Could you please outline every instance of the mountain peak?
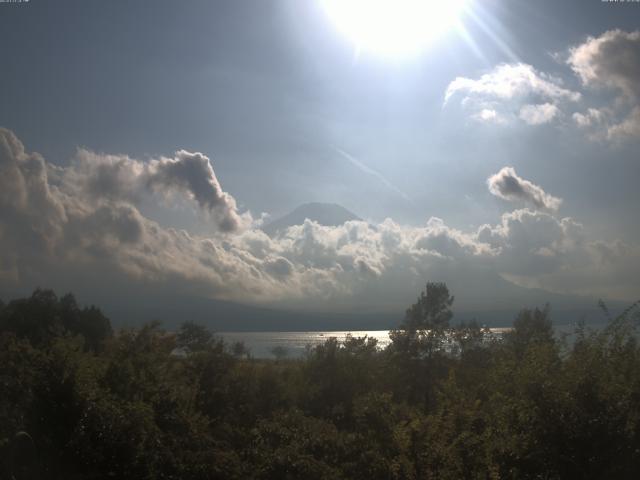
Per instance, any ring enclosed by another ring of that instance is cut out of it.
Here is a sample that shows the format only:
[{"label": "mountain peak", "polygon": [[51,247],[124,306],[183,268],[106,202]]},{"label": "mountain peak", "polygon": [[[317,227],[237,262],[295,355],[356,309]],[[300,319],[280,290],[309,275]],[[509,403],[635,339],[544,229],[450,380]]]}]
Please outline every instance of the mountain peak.
[{"label": "mountain peak", "polygon": [[340,205],[333,203],[325,203],[313,202],[300,205],[288,214],[271,222],[263,227],[263,231],[271,236],[292,226],[303,224],[306,219],[316,222],[321,225],[328,226],[336,226],[341,225],[348,221],[361,220],[358,216],[348,210]]}]

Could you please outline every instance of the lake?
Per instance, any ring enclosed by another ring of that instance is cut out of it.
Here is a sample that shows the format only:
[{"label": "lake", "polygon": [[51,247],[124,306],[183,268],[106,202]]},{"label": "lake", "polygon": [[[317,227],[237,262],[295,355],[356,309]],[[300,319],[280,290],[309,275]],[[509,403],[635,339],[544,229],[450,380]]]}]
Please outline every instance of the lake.
[{"label": "lake", "polygon": [[[288,357],[302,357],[308,345],[314,346],[324,342],[329,338],[334,337],[343,342],[349,333],[354,337],[366,337],[378,339],[378,347],[384,348],[390,343],[389,330],[371,330],[367,331],[325,331],[303,332],[218,332],[217,335],[223,338],[226,343],[230,344],[240,341],[244,343],[254,358],[268,358],[273,357],[272,350],[276,347],[285,347]],[[504,333],[508,328],[490,328],[492,332],[496,334]]]}]

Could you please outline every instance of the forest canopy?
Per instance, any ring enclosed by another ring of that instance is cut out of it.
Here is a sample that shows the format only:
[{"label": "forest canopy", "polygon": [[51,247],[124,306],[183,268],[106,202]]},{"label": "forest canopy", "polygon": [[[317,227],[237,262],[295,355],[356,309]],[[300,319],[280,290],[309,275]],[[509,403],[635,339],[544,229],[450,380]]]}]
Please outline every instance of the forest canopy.
[{"label": "forest canopy", "polygon": [[444,284],[429,283],[391,336],[391,345],[381,350],[374,339],[349,337],[342,343],[333,338],[309,350],[305,358],[254,359],[242,345],[228,345],[203,326],[186,321],[177,332],[164,331],[158,323],[116,331],[97,307],[80,307],[71,294],[59,298],[50,290],[36,290],[31,296],[0,305],[0,478],[248,479],[597,478],[633,478],[640,469],[640,350],[636,336],[637,304],[596,332],[579,325],[569,339],[554,334],[550,308],[521,310],[508,333],[498,339],[476,324],[452,324],[454,299]]}]

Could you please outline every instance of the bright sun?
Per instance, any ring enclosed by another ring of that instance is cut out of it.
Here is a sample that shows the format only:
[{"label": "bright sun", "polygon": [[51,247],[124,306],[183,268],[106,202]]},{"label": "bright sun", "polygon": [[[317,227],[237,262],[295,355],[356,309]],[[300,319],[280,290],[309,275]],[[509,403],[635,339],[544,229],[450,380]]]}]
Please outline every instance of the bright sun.
[{"label": "bright sun", "polygon": [[364,50],[388,57],[401,57],[413,55],[424,49],[437,37],[445,32],[457,23],[469,0],[322,0],[325,10],[340,31],[354,41],[357,51]]}]

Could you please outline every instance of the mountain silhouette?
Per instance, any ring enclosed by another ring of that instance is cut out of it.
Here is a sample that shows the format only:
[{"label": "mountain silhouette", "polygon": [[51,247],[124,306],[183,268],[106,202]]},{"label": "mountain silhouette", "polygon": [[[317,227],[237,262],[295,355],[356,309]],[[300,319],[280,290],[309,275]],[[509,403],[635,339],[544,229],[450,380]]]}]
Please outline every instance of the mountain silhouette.
[{"label": "mountain silhouette", "polygon": [[306,203],[298,207],[288,214],[265,225],[262,229],[268,236],[273,236],[283,231],[292,226],[301,225],[308,219],[324,226],[338,226],[343,224],[348,221],[357,220],[362,220],[358,216],[338,204],[330,203]]}]

